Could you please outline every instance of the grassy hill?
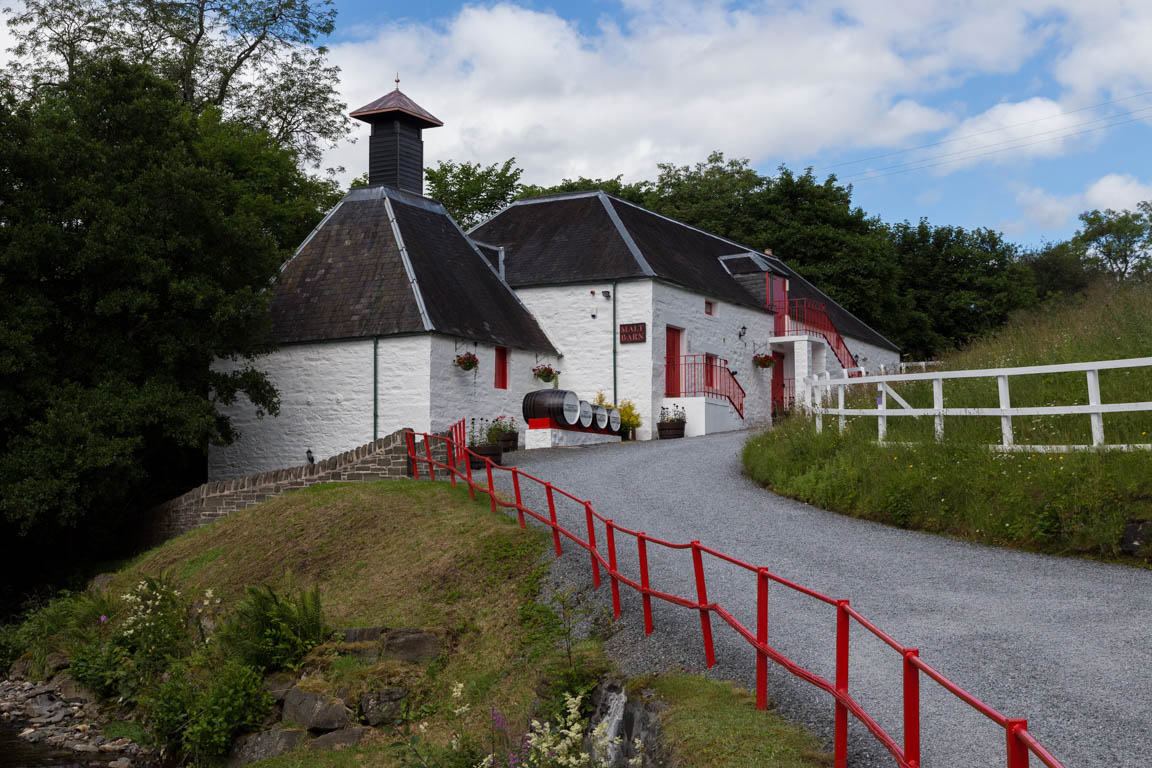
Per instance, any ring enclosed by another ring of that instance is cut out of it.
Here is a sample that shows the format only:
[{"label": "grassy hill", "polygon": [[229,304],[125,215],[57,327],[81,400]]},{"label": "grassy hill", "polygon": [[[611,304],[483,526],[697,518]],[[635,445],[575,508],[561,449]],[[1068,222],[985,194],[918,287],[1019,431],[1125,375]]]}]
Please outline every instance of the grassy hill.
[{"label": "grassy hill", "polygon": [[[797,416],[750,440],[743,451],[747,474],[779,493],[851,515],[891,524],[992,543],[1069,554],[1117,555],[1126,522],[1152,518],[1152,452],[998,453],[985,448],[1000,441],[999,417],[946,417],[944,443],[935,443],[932,418],[889,418],[886,448],[876,444],[876,419],[869,417],[850,418],[847,431],[840,436],[834,418],[825,420],[825,432],[817,435],[811,420]],[[1152,285],[1099,285],[1089,293],[1019,315],[995,334],[943,358],[944,369],[1007,367],[1152,356]],[[1011,394],[1014,407],[1088,403],[1084,372],[1012,377]],[[1014,418],[1013,427],[1017,444],[1058,445],[1091,443],[1088,416]],[[1100,380],[1103,402],[1152,401],[1152,370],[1101,371]],[[996,379],[944,382],[946,407],[997,407]],[[1104,415],[1107,443],[1152,443],[1152,413]],[[931,408],[933,397],[928,383],[908,383],[894,387],[913,407]],[[859,407],[875,407],[875,390],[850,389],[847,400]]]},{"label": "grassy hill", "polygon": [[[295,766],[398,766],[419,764],[408,743],[422,723],[419,749],[430,766],[471,766],[497,742],[493,729],[493,712],[499,712],[517,742],[533,718],[547,719],[560,708],[564,691],[585,692],[610,668],[595,639],[578,642],[571,662],[562,647],[569,631],[544,587],[550,540],[540,529],[519,530],[513,517],[491,512],[485,502],[471,502],[466,490],[439,483],[400,481],[323,485],[288,494],[186,534],[140,556],[114,575],[105,593],[65,596],[36,612],[13,634],[22,638],[24,657],[41,661],[55,651],[83,660],[91,655],[84,649],[121,642],[132,606],[120,599],[160,576],[180,591],[209,640],[193,642],[190,660],[173,660],[154,687],[132,692],[138,707],[116,715],[162,733],[172,699],[184,694],[171,682],[192,667],[192,681],[220,700],[214,681],[233,665],[220,641],[255,585],[268,585],[285,597],[315,587],[328,626],[336,628],[383,627],[424,629],[441,637],[441,652],[432,660],[419,663],[364,657],[337,643],[321,643],[288,667],[302,689],[355,701],[360,693],[397,685],[409,690],[403,723],[377,729],[357,747],[334,752],[299,750],[258,764],[272,768]],[[811,736],[771,714],[754,711],[747,693],[704,677],[673,675],[643,681],[667,703],[666,742],[670,764],[701,766],[760,766],[792,768],[825,764]],[[256,706],[249,728],[259,723],[266,711]],[[229,689],[224,703],[234,710],[235,690]],[[187,654],[186,640],[170,645]],[[187,609],[177,619],[184,626]]]}]

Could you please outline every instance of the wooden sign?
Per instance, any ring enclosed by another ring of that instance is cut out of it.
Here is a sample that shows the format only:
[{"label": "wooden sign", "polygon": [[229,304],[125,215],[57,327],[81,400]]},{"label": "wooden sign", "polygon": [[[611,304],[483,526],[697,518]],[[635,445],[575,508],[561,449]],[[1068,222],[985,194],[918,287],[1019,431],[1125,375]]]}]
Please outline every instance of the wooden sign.
[{"label": "wooden sign", "polygon": [[619,324],[620,344],[633,343],[641,343],[646,342],[646,323]]}]

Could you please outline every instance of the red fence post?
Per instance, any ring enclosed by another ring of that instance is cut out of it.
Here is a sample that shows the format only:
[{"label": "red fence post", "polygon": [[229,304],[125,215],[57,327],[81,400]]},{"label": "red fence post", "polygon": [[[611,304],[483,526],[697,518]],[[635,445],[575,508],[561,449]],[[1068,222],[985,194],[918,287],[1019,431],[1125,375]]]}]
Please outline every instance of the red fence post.
[{"label": "red fence post", "polygon": [[[768,602],[769,580],[767,570],[761,569],[757,572],[757,641],[762,645],[766,645],[768,637]],[[767,709],[767,665],[768,659],[765,651],[757,649],[756,680],[756,703],[757,709],[762,711]]]},{"label": "red fence post", "polygon": [[[836,690],[839,694],[848,695],[849,654],[849,616],[847,610],[849,606],[849,600],[837,600],[836,664]],[[847,768],[847,708],[838,698],[835,707],[834,742],[834,768]]]},{"label": "red fence post", "polygon": [[653,631],[652,615],[648,566],[646,547],[646,536],[644,532],[639,532],[637,539],[641,577],[642,597],[645,631],[645,635],[650,635]]},{"label": "red fence post", "polygon": [[432,456],[431,439],[429,435],[425,435],[425,452],[428,464],[428,468],[429,476],[432,481],[435,481],[435,475],[434,464]]},{"label": "red fence post", "polygon": [[415,451],[415,436],[414,432],[408,431],[408,442],[409,454],[412,464],[413,478],[418,480],[420,475],[419,474],[418,462]]},{"label": "red fence post", "polygon": [[584,504],[586,513],[588,537],[593,577],[594,588],[598,589],[601,585],[600,569],[596,554],[597,550],[596,546],[594,521],[593,512],[590,503],[586,501]]},{"label": "red fence post", "polygon": [[711,668],[715,663],[715,656],[710,621],[710,610],[706,607],[708,603],[700,542],[696,540],[691,542],[691,547],[697,590],[698,600],[705,653],[706,667]]},{"label": "red fence post", "polygon": [[490,499],[490,508],[494,513],[497,509],[497,503],[496,503],[492,469],[493,463],[490,458],[486,458],[487,479],[488,485],[488,492]]},{"label": "red fence post", "polygon": [[517,469],[513,468],[512,474],[517,511],[519,522],[519,528],[525,529],[525,518],[523,510],[522,497],[519,480],[519,473]]},{"label": "red fence post", "polygon": [[454,440],[455,434],[455,429],[451,428],[449,434],[449,438],[446,442],[448,470],[452,487],[456,488],[457,479],[456,444]]},{"label": "red fence post", "polygon": [[464,458],[466,469],[466,475],[469,488],[469,492],[471,500],[475,500],[475,486],[473,480],[471,458],[466,449],[464,450]]},{"label": "red fence post", "polygon": [[555,507],[553,489],[551,483],[547,483],[546,488],[549,511],[556,553],[557,558],[562,555],[560,536],[558,529],[557,516]]},{"label": "red fence post", "polygon": [[1027,719],[1008,719],[1006,724],[1007,744],[1007,768],[1028,768],[1029,762],[1029,751],[1027,745],[1017,737],[1018,732],[1027,730]]},{"label": "red fence post", "polygon": [[613,523],[611,519],[606,521],[606,532],[609,555],[610,582],[612,597],[614,619],[619,619],[621,615],[619,584],[616,574],[618,573]]},{"label": "red fence post", "polygon": [[919,691],[919,670],[911,661],[918,656],[918,649],[904,649],[904,672],[903,676],[904,688],[904,751],[905,759],[910,766],[916,767],[920,765],[920,714]]}]

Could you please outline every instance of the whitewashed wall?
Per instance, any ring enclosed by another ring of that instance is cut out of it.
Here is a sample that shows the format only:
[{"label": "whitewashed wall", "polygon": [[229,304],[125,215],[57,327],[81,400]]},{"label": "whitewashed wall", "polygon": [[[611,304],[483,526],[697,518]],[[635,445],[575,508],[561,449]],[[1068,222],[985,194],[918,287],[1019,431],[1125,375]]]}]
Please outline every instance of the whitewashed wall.
[{"label": "whitewashed wall", "polygon": [[[852,337],[845,336],[844,340],[849,349],[862,367],[870,371],[877,370],[882,364],[891,367],[899,365],[900,360],[900,353],[887,348],[874,345]],[[832,360],[835,361],[835,356],[831,355]],[[841,369],[837,363],[836,370]]]},{"label": "whitewashed wall", "polygon": [[[612,299],[604,298],[602,291],[612,291],[611,282],[565,286],[520,288],[517,293],[563,356],[560,360],[560,388],[575,391],[582,399],[593,400],[597,392],[602,391],[609,400],[613,401],[612,347],[615,330],[612,324]],[[649,338],[646,343],[617,344],[617,392],[615,402],[629,398],[635,403],[645,421],[636,433],[640,440],[650,437],[653,422],[646,414],[651,413],[654,400],[652,361],[652,281],[644,279],[618,282],[616,286],[617,324],[647,322]]]},{"label": "whitewashed wall", "polygon": [[[653,320],[649,336],[652,348],[653,390],[659,394],[647,419],[651,425],[657,420],[665,384],[666,328],[670,325],[684,329],[682,354],[712,354],[727,360],[729,369],[737,372],[737,379],[745,391],[744,424],[750,426],[768,423],[771,417],[771,369],[758,369],[753,366],[754,342],[757,351],[766,352],[767,341],[773,334],[773,316],[766,312],[713,299],[714,315],[705,315],[705,296],[663,283],[653,282]],[[748,329],[744,338],[739,339],[739,329],[743,326]]]},{"label": "whitewashed wall", "polygon": [[[306,450],[311,449],[317,461],[364,444],[373,439],[373,340],[356,340],[288,345],[254,363],[258,369],[266,371],[280,393],[281,406],[279,415],[258,417],[255,407],[242,395],[234,405],[220,407],[240,432],[240,438],[230,446],[210,448],[207,471],[211,480],[302,465],[306,462]],[[418,363],[428,359],[428,336],[412,336],[379,340],[379,436],[402,426],[428,427],[428,387],[426,366]],[[217,370],[234,370],[242,364],[230,361],[217,361]]]},{"label": "whitewashed wall", "polygon": [[[516,349],[509,349],[508,389],[495,389],[495,346],[462,340],[436,334],[431,336],[431,358],[429,367],[431,378],[431,431],[443,431],[460,419],[485,418],[492,419],[503,414],[515,418],[523,433],[522,401],[527,392],[551,387],[532,376],[532,368],[544,362],[562,370],[564,364],[554,355]],[[473,371],[463,371],[454,364],[456,356],[468,351],[479,357],[479,367]]]}]

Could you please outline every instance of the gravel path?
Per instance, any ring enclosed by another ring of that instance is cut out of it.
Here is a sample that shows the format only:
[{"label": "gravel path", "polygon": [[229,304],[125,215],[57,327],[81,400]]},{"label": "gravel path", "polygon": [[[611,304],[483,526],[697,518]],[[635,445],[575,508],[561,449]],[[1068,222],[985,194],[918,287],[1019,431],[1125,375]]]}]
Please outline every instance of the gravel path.
[{"label": "gravel path", "polygon": [[[598,512],[624,525],[676,543],[696,540],[833,597],[851,599],[853,607],[969,691],[1008,716],[1029,718],[1030,731],[1068,766],[1147,766],[1152,764],[1152,571],[985,547],[848,518],[771,494],[742,476],[739,453],[747,432],[678,440],[524,452],[507,457],[522,469],[591,502]],[[607,648],[626,673],[704,668],[699,613],[654,600],[655,634],[645,638],[639,597],[622,585],[623,616]],[[1004,766],[1004,732],[926,678],[921,679],[923,765],[928,766]],[[770,592],[769,639],[780,651],[829,680],[834,678],[835,609],[774,584]],[[850,687],[854,695],[897,741],[902,741],[901,657],[858,626],[852,627]],[[830,744],[833,706],[827,695],[769,664],[769,693],[785,717],[805,723]],[[755,626],[756,580],[743,570],[705,558],[709,599],[725,605],[745,626]],[[711,674],[753,687],[755,654],[735,632],[713,616],[717,664]],[[652,588],[695,597],[690,553],[648,546]],[[889,766],[894,762],[861,726],[850,718],[850,766]],[[591,585],[589,556],[569,542],[553,573],[572,584]],[[638,580],[637,551],[630,536],[616,539],[620,569]],[[587,530],[582,508],[568,501],[557,504],[560,522],[575,533]],[[546,513],[544,496],[525,485],[525,503]],[[610,606],[607,581],[595,597]],[[597,534],[601,552],[606,552],[602,525]]]}]

